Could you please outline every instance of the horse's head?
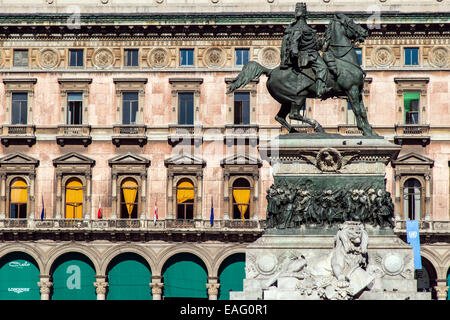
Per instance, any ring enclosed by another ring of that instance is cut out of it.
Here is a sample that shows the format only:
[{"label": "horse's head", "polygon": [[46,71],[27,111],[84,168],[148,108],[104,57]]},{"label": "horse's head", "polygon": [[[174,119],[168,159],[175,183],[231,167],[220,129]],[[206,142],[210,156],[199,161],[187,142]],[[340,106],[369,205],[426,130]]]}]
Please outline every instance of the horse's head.
[{"label": "horse's head", "polygon": [[335,14],[335,19],[341,23],[343,25],[345,34],[349,39],[358,42],[363,42],[364,40],[368,35],[368,31],[361,26],[357,24],[350,18],[343,14]]}]

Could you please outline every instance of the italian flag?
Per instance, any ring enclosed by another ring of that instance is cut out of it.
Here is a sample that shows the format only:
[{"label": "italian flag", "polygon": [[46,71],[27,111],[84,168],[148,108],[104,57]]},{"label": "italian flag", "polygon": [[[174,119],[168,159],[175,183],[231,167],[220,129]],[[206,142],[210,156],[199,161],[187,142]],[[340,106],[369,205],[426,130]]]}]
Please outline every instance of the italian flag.
[{"label": "italian flag", "polygon": [[101,205],[101,200],[99,197],[99,204],[98,215],[98,219],[101,219],[102,218]]},{"label": "italian flag", "polygon": [[154,215],[154,219],[153,220],[155,224],[156,222],[156,221],[158,218],[157,207],[157,203],[155,199],[155,208]]}]

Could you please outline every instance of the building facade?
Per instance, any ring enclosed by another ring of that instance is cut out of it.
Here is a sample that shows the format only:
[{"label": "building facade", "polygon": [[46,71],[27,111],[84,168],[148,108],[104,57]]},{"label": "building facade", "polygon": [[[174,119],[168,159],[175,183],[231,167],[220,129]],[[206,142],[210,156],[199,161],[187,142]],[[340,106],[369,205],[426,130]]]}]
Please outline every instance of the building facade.
[{"label": "building facade", "polygon": [[[296,1],[254,0],[245,5],[236,0],[150,1],[107,0],[83,1],[59,0],[14,1],[2,0],[0,4],[0,134],[0,299],[169,299],[173,298],[228,299],[230,290],[241,291],[245,270],[245,246],[260,237],[265,225],[266,190],[273,182],[270,165],[259,155],[258,146],[285,132],[274,119],[279,107],[265,88],[265,78],[256,79],[234,93],[227,95],[227,85],[250,59],[272,69],[279,64],[281,41],[285,27],[292,21]],[[321,35],[335,12],[344,12],[370,31],[366,42],[355,44],[363,68],[367,73],[363,95],[369,121],[377,132],[403,149],[386,173],[386,184],[395,205],[396,233],[406,240],[406,220],[419,220],[423,269],[416,271],[418,290],[431,290],[435,299],[448,299],[450,256],[450,101],[449,85],[450,57],[449,12],[441,0],[427,0],[415,5],[403,0],[370,0],[357,9],[351,1],[308,0],[309,22]],[[345,99],[307,100],[303,113],[319,121],[328,132],[359,135],[350,106]],[[301,124],[295,124],[299,132],[312,130]]]}]

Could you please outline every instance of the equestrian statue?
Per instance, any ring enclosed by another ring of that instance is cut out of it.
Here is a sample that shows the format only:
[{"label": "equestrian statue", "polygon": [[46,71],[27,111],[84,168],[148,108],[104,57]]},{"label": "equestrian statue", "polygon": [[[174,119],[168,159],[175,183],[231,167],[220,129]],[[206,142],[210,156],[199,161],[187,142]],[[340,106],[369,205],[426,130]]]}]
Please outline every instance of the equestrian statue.
[{"label": "equestrian statue", "polygon": [[[299,120],[312,126],[316,132],[324,132],[323,128],[316,120],[305,117],[300,111],[307,98],[319,98],[323,100],[335,97],[347,97],[355,116],[358,129],[362,131],[364,136],[377,136],[368,122],[366,113],[361,94],[364,83],[365,73],[360,66],[354,47],[354,42],[363,42],[369,33],[344,14],[335,14],[325,32],[323,39],[319,39],[315,30],[306,23],[307,12],[305,3],[297,3],[295,11],[295,20],[286,28],[282,41],[280,65],[273,69],[266,68],[254,61],[249,61],[236,78],[232,80],[228,88],[228,93],[232,92],[264,74],[268,77],[266,85],[270,95],[282,105],[275,119],[291,133],[296,131],[286,120],[287,115],[292,120]],[[322,55],[318,52],[322,50]]]}]

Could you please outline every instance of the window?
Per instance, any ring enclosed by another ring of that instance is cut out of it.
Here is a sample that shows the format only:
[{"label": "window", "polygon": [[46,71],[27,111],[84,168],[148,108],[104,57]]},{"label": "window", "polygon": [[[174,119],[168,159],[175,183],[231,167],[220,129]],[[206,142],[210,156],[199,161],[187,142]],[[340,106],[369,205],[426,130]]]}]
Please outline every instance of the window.
[{"label": "window", "polygon": [[139,65],[138,56],[138,49],[125,49],[124,52],[125,57],[124,64],[126,66],[130,66],[134,67]]},{"label": "window", "polygon": [[12,93],[12,101],[11,120],[11,124],[27,124],[27,120],[28,98],[28,94],[26,93]]},{"label": "window", "polygon": [[28,50],[14,50],[13,65],[15,67],[28,67]]},{"label": "window", "polygon": [[243,178],[238,178],[233,184],[233,192],[232,190],[233,196],[233,219],[249,219],[250,205],[250,185],[248,181]]},{"label": "window", "polygon": [[177,219],[194,219],[194,201],[195,195],[194,186],[191,180],[187,179],[182,179],[177,185]]},{"label": "window", "polygon": [[68,93],[67,110],[67,124],[72,125],[77,125],[82,124],[82,93]]},{"label": "window", "polygon": [[138,191],[138,185],[135,179],[130,178],[126,178],[121,185],[121,199],[120,218],[131,219],[137,219],[138,205],[137,199]]},{"label": "window", "polygon": [[235,65],[238,66],[242,66],[246,64],[249,60],[249,49],[236,49],[235,52]]},{"label": "window", "polygon": [[421,214],[421,209],[422,187],[420,182],[417,179],[411,178],[404,183],[403,202],[404,200],[404,216],[411,220],[420,220]]},{"label": "window", "polygon": [[194,66],[194,50],[192,49],[180,49],[180,66]]},{"label": "window", "polygon": [[23,218],[21,219],[27,218],[27,208],[28,192],[28,188],[27,184],[22,178],[17,178],[12,181],[11,185],[10,196],[10,218]]},{"label": "window", "polygon": [[360,66],[362,63],[362,49],[360,48],[355,48],[355,52],[357,56],[359,64]]},{"label": "window", "polygon": [[136,124],[137,117],[138,111],[138,93],[136,92],[124,92],[122,96],[123,100],[122,111],[122,124]]},{"label": "window", "polygon": [[404,64],[407,66],[410,65],[418,65],[419,63],[419,49],[417,48],[404,48],[404,56],[405,60]]},{"label": "window", "polygon": [[72,178],[67,181],[65,191],[66,198],[65,207],[65,219],[82,219],[83,215],[82,216],[83,206],[83,186],[81,181],[76,178]]},{"label": "window", "polygon": [[69,51],[69,66],[72,67],[82,67],[83,65],[83,49],[72,49],[70,50]]},{"label": "window", "polygon": [[179,93],[178,96],[179,101],[178,118],[178,123],[181,125],[193,125],[194,123],[194,94],[192,93]]},{"label": "window", "polygon": [[351,103],[348,100],[347,102],[347,124],[354,125],[356,125],[356,120],[352,107]]},{"label": "window", "polygon": [[404,92],[403,97],[404,106],[405,114],[405,124],[419,124],[419,112],[420,92]]},{"label": "window", "polygon": [[250,94],[248,93],[235,93],[234,98],[234,124],[239,125],[245,125],[250,124]]}]

